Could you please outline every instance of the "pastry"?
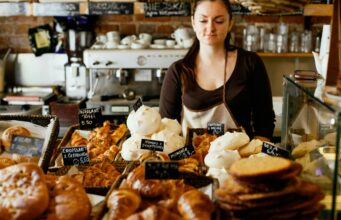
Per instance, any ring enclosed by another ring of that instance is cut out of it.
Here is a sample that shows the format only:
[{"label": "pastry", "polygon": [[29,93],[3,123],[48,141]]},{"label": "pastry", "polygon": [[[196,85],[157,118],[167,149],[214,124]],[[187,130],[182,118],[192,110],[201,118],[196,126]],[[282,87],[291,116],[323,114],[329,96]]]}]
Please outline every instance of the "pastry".
[{"label": "pastry", "polygon": [[239,153],[241,157],[249,157],[251,155],[256,154],[261,152],[262,148],[263,141],[262,141],[258,139],[253,139],[246,145],[238,149]]},{"label": "pastry", "polygon": [[138,134],[133,134],[131,137],[124,141],[124,142],[122,146],[121,155],[124,160],[129,161],[138,160],[141,156],[141,155],[145,153],[149,153],[149,151],[147,150],[141,149],[141,140],[144,137]]},{"label": "pastry", "polygon": [[128,114],[127,122],[128,130],[129,128],[131,134],[139,134],[143,136],[146,136],[151,135],[159,130],[161,122],[161,117],[158,111],[154,108],[143,105],[135,112],[136,111],[131,111],[129,115]]},{"label": "pastry", "polygon": [[86,146],[88,142],[88,140],[80,135],[78,131],[74,131],[72,134],[70,142],[70,146]]},{"label": "pastry", "polygon": [[153,205],[143,211],[132,215],[125,220],[161,220],[159,219],[166,220],[181,220],[182,218],[178,215],[167,210],[167,209],[157,206]]},{"label": "pastry", "polygon": [[6,151],[10,151],[10,147],[12,143],[12,141],[13,135],[26,136],[28,137],[32,135],[31,134],[30,131],[23,127],[17,126],[12,126],[14,127],[10,127],[5,130],[2,135],[2,144],[4,147]]},{"label": "pastry", "polygon": [[168,188],[167,182],[165,181],[153,179],[145,179],[145,172],[144,165],[140,165],[131,172],[129,174],[127,178],[127,184],[131,189],[135,190],[140,193],[141,196],[149,198],[153,198],[158,197],[163,195],[167,192]]},{"label": "pastry", "polygon": [[211,219],[211,214],[213,210],[213,204],[211,200],[210,200],[208,196],[198,190],[194,189],[196,190],[191,190],[186,192],[179,198],[178,205],[178,210],[179,212],[185,220],[207,220]]},{"label": "pastry", "polygon": [[21,219],[26,220],[35,219],[42,215],[45,210],[47,209],[49,200],[48,190],[45,181],[45,177],[42,170],[36,164],[30,163],[23,163],[4,168],[0,170],[0,205],[1,209],[6,209],[11,215],[11,219]]},{"label": "pastry", "polygon": [[260,178],[264,177],[277,175],[278,176],[282,173],[284,173],[290,169],[292,164],[290,160],[278,157],[267,156],[269,157],[257,157],[245,158],[237,161],[232,164],[229,170],[230,174],[238,178],[251,178],[255,177]]},{"label": "pastry", "polygon": [[9,158],[5,157],[0,157],[0,169],[10,166],[15,165],[16,163],[15,161]]},{"label": "pastry", "polygon": [[88,197],[82,185],[80,184],[69,176],[61,176],[59,177],[46,175],[46,183],[49,190],[49,198],[50,196],[48,211],[47,209],[46,218],[48,220],[57,220],[72,219],[85,220],[89,218],[91,211],[91,205]]},{"label": "pastry", "polygon": [[30,162],[38,164],[39,158],[40,157],[33,156],[29,156],[18,154],[13,153],[11,156],[13,161],[14,160],[17,163],[21,163]]},{"label": "pastry", "polygon": [[163,130],[159,132],[152,135],[151,139],[154,140],[163,141],[164,143],[164,147],[163,152],[167,154],[171,153],[185,146],[185,138],[181,136],[176,133],[172,132],[168,130]]},{"label": "pastry", "polygon": [[166,130],[170,132],[172,132],[176,134],[181,134],[182,129],[180,124],[179,123],[176,119],[162,118],[161,120],[160,131]]},{"label": "pastry", "polygon": [[236,150],[223,150],[221,151],[210,151],[206,156],[204,160],[206,165],[211,168],[216,168],[220,169],[224,168],[228,170],[232,164],[233,163],[241,158],[238,151]]},{"label": "pastry", "polygon": [[128,130],[127,126],[124,124],[120,124],[114,131],[110,136],[112,141],[112,144],[118,144],[118,143],[124,136],[127,132]]},{"label": "pastry", "polygon": [[224,135],[219,137],[213,141],[211,143],[209,151],[220,151],[225,149],[232,150],[236,150],[249,143],[250,140],[247,134],[242,132],[226,132]]},{"label": "pastry", "polygon": [[139,208],[141,201],[140,195],[134,191],[129,189],[120,189],[116,190],[113,190],[110,195],[107,201],[107,206],[110,210],[109,211],[109,219],[123,219],[128,217],[132,214]]},{"label": "pastry", "polygon": [[312,141],[304,142],[303,142],[297,145],[292,151],[292,153],[291,153],[294,158],[298,158],[302,157],[306,154],[320,147],[320,142],[316,140],[310,140]]}]

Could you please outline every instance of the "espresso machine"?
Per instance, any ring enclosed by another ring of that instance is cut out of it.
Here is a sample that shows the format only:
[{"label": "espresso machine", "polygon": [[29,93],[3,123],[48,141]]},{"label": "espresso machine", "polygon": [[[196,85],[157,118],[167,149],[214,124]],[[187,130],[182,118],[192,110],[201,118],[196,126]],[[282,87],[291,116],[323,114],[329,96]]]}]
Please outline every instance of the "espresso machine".
[{"label": "espresso machine", "polygon": [[153,107],[158,108],[159,104],[160,91],[164,77],[169,66],[174,62],[184,57],[187,51],[186,49],[109,49],[89,49],[84,51],[83,56],[84,62],[90,73],[90,89],[88,95],[88,100],[86,103],[87,108],[101,107],[103,116],[113,116],[124,120],[131,110],[134,103],[141,97],[144,104]]}]

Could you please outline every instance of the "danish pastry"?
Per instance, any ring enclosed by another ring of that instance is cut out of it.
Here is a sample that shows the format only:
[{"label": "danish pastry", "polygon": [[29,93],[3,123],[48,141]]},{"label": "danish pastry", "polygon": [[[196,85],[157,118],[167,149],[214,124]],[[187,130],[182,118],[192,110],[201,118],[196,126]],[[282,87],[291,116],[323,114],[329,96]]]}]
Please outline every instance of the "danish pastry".
[{"label": "danish pastry", "polygon": [[107,204],[108,208],[110,209],[109,212],[110,219],[123,219],[128,217],[131,215],[139,208],[141,201],[140,195],[135,192],[135,191],[128,189],[121,189],[117,190],[113,190],[108,199]]}]

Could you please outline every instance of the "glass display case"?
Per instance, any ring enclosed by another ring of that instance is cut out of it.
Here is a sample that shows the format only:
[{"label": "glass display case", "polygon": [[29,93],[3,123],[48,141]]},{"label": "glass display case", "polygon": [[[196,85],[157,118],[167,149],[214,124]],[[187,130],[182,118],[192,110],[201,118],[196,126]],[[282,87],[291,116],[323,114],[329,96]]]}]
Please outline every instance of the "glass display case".
[{"label": "glass display case", "polygon": [[[341,215],[340,175],[339,158],[341,123],[341,108],[337,105],[337,101],[331,105],[325,92],[322,79],[297,81],[291,76],[284,76],[284,86],[282,114],[281,146],[291,152],[292,159],[302,164],[303,170],[301,175],[304,180],[316,183],[321,187],[325,195],[321,203],[325,206],[318,219],[339,219]],[[341,100],[341,96],[336,98]]]}]

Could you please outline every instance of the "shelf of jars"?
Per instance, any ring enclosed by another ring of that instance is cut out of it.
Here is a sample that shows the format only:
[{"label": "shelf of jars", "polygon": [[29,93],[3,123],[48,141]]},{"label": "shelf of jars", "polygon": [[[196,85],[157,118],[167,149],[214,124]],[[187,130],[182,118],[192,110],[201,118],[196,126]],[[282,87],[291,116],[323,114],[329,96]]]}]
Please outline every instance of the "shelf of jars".
[{"label": "shelf of jars", "polygon": [[[0,16],[61,16],[85,14],[86,15],[103,15],[134,14],[145,14],[146,4],[152,4],[150,3],[139,2],[132,0],[122,0],[121,2],[111,1],[72,2],[67,0],[62,2],[54,2],[54,0],[42,0],[45,2],[0,2]],[[306,4],[302,13],[303,16],[332,16],[333,10],[333,4]],[[186,3],[182,2],[180,5],[178,4],[176,9],[183,9],[187,11]],[[166,5],[166,9],[169,8],[171,16],[176,16],[176,13],[173,11],[175,6],[170,8]],[[167,16],[167,10],[165,15]],[[186,8],[182,7],[186,6]]]}]

